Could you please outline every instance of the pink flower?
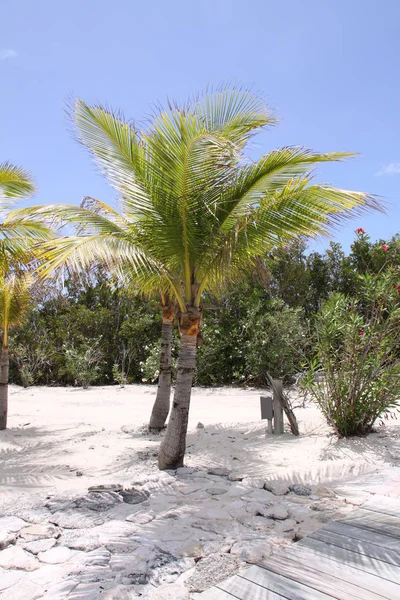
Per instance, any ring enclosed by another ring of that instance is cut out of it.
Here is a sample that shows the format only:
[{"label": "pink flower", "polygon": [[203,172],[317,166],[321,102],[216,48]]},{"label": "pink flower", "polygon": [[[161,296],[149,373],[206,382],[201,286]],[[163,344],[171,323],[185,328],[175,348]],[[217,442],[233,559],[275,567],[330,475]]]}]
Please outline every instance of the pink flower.
[{"label": "pink flower", "polygon": [[363,336],[364,334],[364,330],[363,329],[359,329],[358,333],[359,333],[360,336]]},{"label": "pink flower", "polygon": [[357,234],[365,234],[366,232],[366,230],[364,228],[360,227],[355,230],[356,235]]},{"label": "pink flower", "polygon": [[388,246],[387,244],[383,244],[381,247],[384,252],[387,252],[388,250]]}]

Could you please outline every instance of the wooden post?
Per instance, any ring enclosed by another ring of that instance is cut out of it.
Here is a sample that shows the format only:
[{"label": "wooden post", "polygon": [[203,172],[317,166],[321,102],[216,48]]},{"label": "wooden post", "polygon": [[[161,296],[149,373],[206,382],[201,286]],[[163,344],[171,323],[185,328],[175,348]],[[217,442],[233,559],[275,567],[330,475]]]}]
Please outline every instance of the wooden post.
[{"label": "wooden post", "polygon": [[274,434],[278,435],[284,433],[283,414],[283,410],[280,397],[282,393],[283,388],[283,384],[282,380],[273,379],[273,397],[274,419]]},{"label": "wooden post", "polygon": [[261,419],[265,419],[268,420],[268,427],[266,431],[266,435],[273,433],[272,425],[273,413],[273,398],[269,395],[260,397],[261,413]]}]

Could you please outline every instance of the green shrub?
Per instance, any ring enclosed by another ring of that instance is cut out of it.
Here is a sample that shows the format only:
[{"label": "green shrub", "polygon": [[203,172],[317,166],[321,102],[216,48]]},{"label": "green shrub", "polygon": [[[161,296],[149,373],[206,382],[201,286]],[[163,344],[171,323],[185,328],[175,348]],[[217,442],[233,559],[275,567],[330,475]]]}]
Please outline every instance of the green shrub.
[{"label": "green shrub", "polygon": [[333,294],[325,304],[316,321],[316,357],[302,383],[303,387],[319,405],[328,422],[340,437],[366,434],[371,431],[377,418],[390,408],[395,407],[400,396],[400,291],[398,271],[394,268],[377,275],[366,275],[359,278],[358,295],[357,299],[347,297],[342,294]]},{"label": "green shrub", "polygon": [[79,347],[75,347],[71,345],[64,347],[66,366],[66,372],[75,385],[80,385],[84,388],[88,388],[90,384],[95,383],[99,376],[103,359],[102,353],[98,345],[93,345],[88,342]]}]

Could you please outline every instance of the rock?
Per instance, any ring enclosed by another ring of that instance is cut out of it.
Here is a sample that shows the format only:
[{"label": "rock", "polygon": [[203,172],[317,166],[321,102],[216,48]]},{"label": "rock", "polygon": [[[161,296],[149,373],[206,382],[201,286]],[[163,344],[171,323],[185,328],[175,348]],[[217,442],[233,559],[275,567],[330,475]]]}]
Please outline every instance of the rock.
[{"label": "rock", "polygon": [[[69,579],[67,580],[58,582],[48,588],[45,594],[41,598],[41,600],[59,600],[64,599],[70,596],[71,592],[75,592],[80,582],[76,579]],[[86,596],[74,596],[80,598],[84,598],[86,600]]]},{"label": "rock", "polygon": [[90,510],[96,512],[104,512],[110,509],[122,501],[121,495],[115,492],[90,492],[85,496],[78,499],[74,502],[74,507]]},{"label": "rock", "polygon": [[212,467],[207,470],[207,474],[212,475],[226,477],[230,476],[231,471],[228,469],[224,467]]},{"label": "rock", "polygon": [[201,542],[194,540],[188,540],[181,545],[179,549],[179,556],[184,557],[198,557],[203,556],[203,546]]},{"label": "rock", "polygon": [[0,532],[0,551],[4,549],[15,542],[17,538],[17,533],[15,532]]},{"label": "rock", "polygon": [[299,484],[294,484],[289,486],[289,490],[300,496],[310,496],[312,491],[310,487]]},{"label": "rock", "polygon": [[334,491],[327,488],[323,486],[318,486],[314,492],[315,495],[319,498],[336,498],[336,495]]},{"label": "rock", "polygon": [[184,495],[189,495],[199,491],[203,490],[203,484],[202,482],[198,482],[191,485],[185,485],[179,488],[179,492]]},{"label": "rock", "polygon": [[85,553],[83,556],[79,556],[78,559],[79,561],[88,566],[96,566],[105,567],[109,565],[112,554],[104,547],[101,548],[98,548],[89,552]]},{"label": "rock", "polygon": [[58,565],[43,565],[41,564],[40,568],[29,575],[29,579],[34,583],[38,585],[46,587],[55,582],[62,580],[65,576],[66,573],[64,568]]},{"label": "rock", "polygon": [[12,600],[36,600],[44,598],[43,593],[43,589],[39,586],[32,582],[27,576],[23,576],[18,582],[2,594],[2,598]]},{"label": "rock", "polygon": [[59,541],[60,545],[66,546],[71,549],[82,550],[86,552],[93,550],[102,546],[101,542],[98,534],[93,533],[91,529],[83,529],[81,530],[72,530],[64,531]]},{"label": "rock", "polygon": [[253,540],[249,541],[239,541],[234,544],[231,549],[231,554],[250,564],[255,564],[259,563],[271,555],[273,546],[270,542],[263,540]]},{"label": "rock", "polygon": [[198,422],[197,426],[195,427],[198,429],[204,429],[204,424],[202,422]]},{"label": "rock", "polygon": [[227,489],[225,488],[212,487],[205,490],[207,493],[213,496],[225,494],[227,491]]},{"label": "rock", "polygon": [[89,493],[94,492],[102,493],[103,492],[119,492],[123,490],[123,486],[120,484],[100,484],[98,485],[91,486],[87,489]]},{"label": "rock", "polygon": [[13,586],[19,582],[24,576],[24,573],[20,571],[10,571],[8,572],[2,573],[0,577],[0,591],[6,590],[7,589]]},{"label": "rock", "polygon": [[45,523],[47,524],[39,524],[31,525],[22,529],[20,532],[20,537],[27,541],[35,541],[40,539],[51,538],[58,538],[60,535],[60,529],[53,524]]},{"label": "rock", "polygon": [[29,510],[25,510],[20,513],[19,512],[19,516],[26,521],[31,524],[39,524],[44,522],[48,522],[51,515],[50,510],[44,507],[35,509]]},{"label": "rock", "polygon": [[260,478],[245,477],[242,481],[242,484],[247,487],[259,489],[263,489],[265,484],[265,480]]},{"label": "rock", "polygon": [[282,506],[278,505],[274,505],[272,506],[259,506],[257,509],[256,515],[258,515],[275,520],[286,520],[289,516],[287,509]]},{"label": "rock", "polygon": [[293,539],[299,540],[311,534],[321,528],[321,523],[311,519],[308,519],[300,524],[295,534],[295,538]]},{"label": "rock", "polygon": [[233,536],[237,535],[239,529],[238,524],[234,520],[216,519],[201,519],[192,523],[192,527],[207,532],[211,532],[225,537],[228,536]]},{"label": "rock", "polygon": [[48,564],[60,564],[64,563],[68,561],[76,554],[67,547],[63,546],[59,546],[50,549],[44,552],[40,552],[38,555],[38,559],[42,562]]},{"label": "rock", "polygon": [[155,519],[155,514],[151,512],[147,513],[143,512],[138,512],[140,513],[135,513],[127,516],[125,519],[126,521],[135,523],[136,524],[144,525],[150,522]]},{"label": "rock", "polygon": [[270,492],[276,496],[282,496],[288,494],[290,490],[288,486],[280,482],[274,481],[267,481],[264,485],[264,489]]},{"label": "rock", "polygon": [[213,586],[234,574],[238,571],[242,564],[240,559],[232,554],[220,553],[216,553],[208,556],[197,562],[195,572],[187,579],[186,584],[190,592],[201,592]]},{"label": "rock", "polygon": [[176,584],[167,584],[154,589],[154,591],[150,592],[150,595],[148,596],[149,600],[189,600],[189,590],[182,585]]},{"label": "rock", "polygon": [[77,477],[81,477],[83,476],[83,472],[79,470],[77,470],[75,474]]},{"label": "rock", "polygon": [[275,525],[275,531],[279,534],[287,533],[289,532],[293,532],[297,529],[297,525],[295,520],[293,519],[285,519],[287,520],[277,521]]},{"label": "rock", "polygon": [[183,467],[181,467],[176,470],[176,474],[179,476],[185,476],[193,474],[196,470],[195,468]]},{"label": "rock", "polygon": [[89,528],[103,524],[104,520],[92,514],[88,514],[88,513],[78,509],[67,509],[67,510],[54,513],[50,518],[50,522],[63,528],[72,529],[78,529]]},{"label": "rock", "polygon": [[228,480],[231,481],[242,481],[245,477],[243,474],[239,473],[231,472],[228,476]]},{"label": "rock", "polygon": [[12,516],[10,517],[4,517],[0,518],[0,535],[4,533],[13,533],[18,532],[29,524],[25,522],[25,521],[18,517]]},{"label": "rock", "polygon": [[35,555],[36,555],[40,552],[45,552],[55,546],[56,542],[55,538],[48,538],[31,542],[23,543],[22,545],[23,549]]},{"label": "rock", "polygon": [[19,546],[11,546],[0,552],[0,566],[6,569],[20,569],[26,571],[32,571],[39,568],[40,564],[37,559],[32,556],[32,555],[24,550]]},{"label": "rock", "polygon": [[129,490],[121,491],[120,495],[125,503],[133,505],[135,504],[139,504],[145,501],[150,497],[150,493],[144,490],[140,491],[133,489]]}]

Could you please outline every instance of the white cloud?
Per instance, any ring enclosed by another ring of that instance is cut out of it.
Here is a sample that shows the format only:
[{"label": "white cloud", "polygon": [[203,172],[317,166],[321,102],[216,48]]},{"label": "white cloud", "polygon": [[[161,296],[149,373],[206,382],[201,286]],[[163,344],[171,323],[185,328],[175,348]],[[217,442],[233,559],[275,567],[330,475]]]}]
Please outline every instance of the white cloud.
[{"label": "white cloud", "polygon": [[393,162],[388,164],[376,173],[377,176],[390,175],[400,175],[400,162]]},{"label": "white cloud", "polygon": [[0,60],[5,60],[9,58],[16,58],[18,55],[16,51],[12,49],[0,49]]}]

